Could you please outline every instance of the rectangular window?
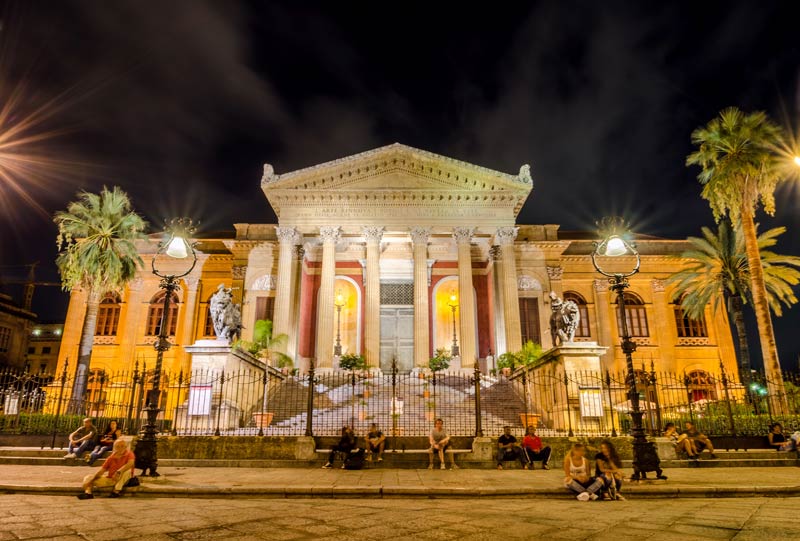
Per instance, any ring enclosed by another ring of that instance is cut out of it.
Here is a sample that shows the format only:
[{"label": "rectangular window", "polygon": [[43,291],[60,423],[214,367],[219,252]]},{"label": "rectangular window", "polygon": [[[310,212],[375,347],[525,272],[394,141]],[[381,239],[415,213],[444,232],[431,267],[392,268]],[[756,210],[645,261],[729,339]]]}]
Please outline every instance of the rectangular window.
[{"label": "rectangular window", "polygon": [[203,336],[208,337],[215,337],[216,335],[213,324],[213,320],[210,309],[207,306],[205,311],[206,315],[204,327],[204,332]]},{"label": "rectangular window", "polygon": [[3,325],[0,329],[0,352],[4,353],[9,351],[11,339],[11,328],[5,327]]},{"label": "rectangular window", "polygon": [[34,347],[29,347],[27,352],[29,353],[27,354],[35,354],[36,352],[36,348]]},{"label": "rectangular window", "polygon": [[539,344],[541,343],[538,303],[538,298],[519,298],[520,311],[521,337],[523,345],[528,341],[532,341]]},{"label": "rectangular window", "polygon": [[[636,305],[626,304],[625,308],[627,328],[631,337],[649,337],[649,331],[645,305]],[[622,323],[619,315],[619,311],[615,310],[617,317],[618,332],[622,334]]]},{"label": "rectangular window", "polygon": [[708,336],[705,319],[695,320],[689,318],[680,307],[675,307],[675,318],[678,337],[685,338],[704,337]]},{"label": "rectangular window", "polygon": [[51,347],[49,346],[44,346],[42,349],[42,353],[43,355],[50,354],[51,352]]},{"label": "rectangular window", "polygon": [[256,320],[268,320],[273,321],[274,313],[274,305],[275,297],[256,297],[256,310],[255,312]]}]

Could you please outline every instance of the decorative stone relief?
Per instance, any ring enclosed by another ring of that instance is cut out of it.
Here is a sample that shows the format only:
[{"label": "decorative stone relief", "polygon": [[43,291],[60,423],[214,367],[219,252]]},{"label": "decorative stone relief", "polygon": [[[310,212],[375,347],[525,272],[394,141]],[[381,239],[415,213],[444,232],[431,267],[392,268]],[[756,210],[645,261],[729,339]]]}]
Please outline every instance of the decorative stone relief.
[{"label": "decorative stone relief", "polygon": [[537,279],[532,277],[528,275],[520,275],[518,278],[518,290],[525,291],[542,290],[541,283]]},{"label": "decorative stone relief", "polygon": [[268,291],[276,289],[276,283],[277,283],[275,275],[265,274],[255,279],[250,288],[250,291]]},{"label": "decorative stone relief", "polygon": [[385,230],[385,227],[375,226],[366,226],[362,228],[362,233],[367,243],[380,243]]},{"label": "decorative stone relief", "polygon": [[275,230],[278,240],[282,243],[298,244],[299,240],[299,233],[296,228],[292,227],[276,227]]},{"label": "decorative stone relief", "polygon": [[653,279],[651,282],[651,286],[653,291],[656,292],[664,292],[665,290],[665,281],[660,279]]},{"label": "decorative stone relief", "polygon": [[280,177],[274,172],[274,168],[271,164],[265,163],[263,167],[262,184],[268,184],[277,181]]},{"label": "decorative stone relief", "polygon": [[548,276],[550,280],[561,280],[563,273],[563,268],[559,266],[547,266],[546,268]]},{"label": "decorative stone relief", "polygon": [[431,234],[431,228],[427,227],[415,227],[410,230],[410,235],[414,244],[427,244]]},{"label": "decorative stone relief", "polygon": [[597,292],[607,292],[608,290],[609,285],[607,280],[598,279],[594,279],[594,287]]},{"label": "decorative stone relief", "polygon": [[525,164],[520,167],[519,175],[518,173],[517,178],[518,181],[525,184],[532,185],[533,183],[529,164]]},{"label": "decorative stone relief", "polygon": [[497,228],[495,235],[495,239],[499,245],[512,245],[518,233],[519,227],[501,227]]},{"label": "decorative stone relief", "polygon": [[323,243],[328,242],[337,243],[340,237],[341,233],[341,226],[324,226],[320,228],[320,237]]},{"label": "decorative stone relief", "polygon": [[467,243],[467,244],[471,242],[474,232],[474,228],[462,227],[455,227],[452,234],[457,244]]},{"label": "decorative stone relief", "polygon": [[680,346],[706,346],[710,345],[710,341],[708,337],[679,337],[677,344]]},{"label": "decorative stone relief", "polygon": [[232,268],[232,278],[235,280],[244,280],[246,275],[247,265],[234,265]]}]

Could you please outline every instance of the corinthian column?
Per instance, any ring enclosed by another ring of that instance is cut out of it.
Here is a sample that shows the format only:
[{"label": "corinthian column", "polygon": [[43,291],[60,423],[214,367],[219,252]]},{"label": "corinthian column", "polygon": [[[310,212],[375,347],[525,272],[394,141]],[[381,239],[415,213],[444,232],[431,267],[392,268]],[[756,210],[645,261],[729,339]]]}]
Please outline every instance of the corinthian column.
[{"label": "corinthian column", "polygon": [[505,333],[505,320],[503,298],[503,294],[501,286],[502,260],[501,246],[493,245],[489,251],[490,257],[493,263],[492,274],[492,288],[493,292],[495,339],[494,353],[496,359],[501,354],[507,352]]},{"label": "corinthian column", "polygon": [[416,227],[411,229],[410,233],[413,245],[414,271],[414,365],[418,367],[427,366],[430,352],[429,323],[429,294],[428,277],[427,246],[431,231],[428,227]]},{"label": "corinthian column", "polygon": [[326,226],[320,228],[320,237],[322,241],[322,264],[318,302],[316,356],[318,368],[332,368],[334,329],[334,295],[335,273],[335,247],[340,235],[341,228],[337,226]]},{"label": "corinthian column", "polygon": [[500,246],[501,270],[499,277],[500,287],[503,309],[506,346],[506,351],[515,352],[521,350],[521,331],[515,254],[514,249],[514,241],[518,231],[518,227],[499,227],[495,233],[496,242]]},{"label": "corinthian column", "polygon": [[380,362],[380,270],[379,266],[380,254],[380,243],[384,231],[384,227],[363,227],[362,232],[366,242],[365,298],[366,296],[365,315],[365,358],[368,366],[373,367],[379,366]]},{"label": "corinthian column", "polygon": [[471,241],[474,229],[465,227],[456,227],[453,231],[453,236],[457,244],[458,260],[459,294],[459,306],[460,334],[461,340],[460,349],[461,367],[471,367],[476,361],[476,339],[475,302],[472,277],[471,248]]},{"label": "corinthian column", "polygon": [[[294,247],[299,236],[298,231],[292,227],[276,227],[275,231],[279,242],[279,252],[273,320],[273,335],[289,334],[291,328],[292,278],[292,270],[294,255]],[[285,347],[282,352],[286,353]]]}]

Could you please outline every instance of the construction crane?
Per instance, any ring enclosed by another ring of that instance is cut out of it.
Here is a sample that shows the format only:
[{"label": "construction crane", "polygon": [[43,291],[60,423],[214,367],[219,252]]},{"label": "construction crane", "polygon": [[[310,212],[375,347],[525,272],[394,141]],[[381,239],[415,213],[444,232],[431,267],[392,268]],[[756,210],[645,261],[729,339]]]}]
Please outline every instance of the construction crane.
[{"label": "construction crane", "polygon": [[0,285],[15,285],[19,284],[23,285],[23,308],[28,311],[31,311],[34,291],[36,286],[51,287],[55,286],[60,287],[63,285],[59,282],[54,282],[36,281],[35,276],[35,270],[39,262],[25,265],[20,265],[17,267],[28,267],[27,277],[24,279],[5,279],[0,276]]}]

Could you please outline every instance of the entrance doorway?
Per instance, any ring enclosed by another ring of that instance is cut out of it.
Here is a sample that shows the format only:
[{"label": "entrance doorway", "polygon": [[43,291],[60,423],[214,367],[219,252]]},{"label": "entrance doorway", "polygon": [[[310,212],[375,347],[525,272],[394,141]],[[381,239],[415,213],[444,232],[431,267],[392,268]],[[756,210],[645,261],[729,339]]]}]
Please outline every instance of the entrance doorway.
[{"label": "entrance doorway", "polygon": [[380,369],[386,373],[391,372],[392,366],[392,358],[396,359],[397,367],[400,372],[408,372],[412,370],[414,362],[414,310],[413,305],[397,305],[393,306],[381,306],[380,317]]}]

